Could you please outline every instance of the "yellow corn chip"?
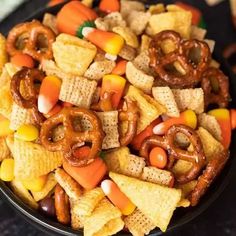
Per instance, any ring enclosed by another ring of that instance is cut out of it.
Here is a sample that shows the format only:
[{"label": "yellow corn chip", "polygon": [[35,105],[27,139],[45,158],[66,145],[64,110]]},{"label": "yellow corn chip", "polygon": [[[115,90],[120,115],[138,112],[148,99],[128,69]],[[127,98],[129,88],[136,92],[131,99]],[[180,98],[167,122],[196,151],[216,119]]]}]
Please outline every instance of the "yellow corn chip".
[{"label": "yellow corn chip", "polygon": [[155,5],[150,5],[149,9],[148,10],[152,15],[155,14],[157,14],[165,12],[165,8],[164,4],[160,3],[159,3]]},{"label": "yellow corn chip", "polygon": [[172,169],[173,173],[178,176],[179,175],[185,174],[188,170],[189,171],[192,166],[192,163],[187,161],[182,160],[178,160]]},{"label": "yellow corn chip", "polygon": [[71,220],[71,227],[76,230],[82,229],[83,227],[83,219],[81,215],[77,214],[76,210],[75,210],[80,200],[81,199],[75,199],[77,200],[70,198],[69,197],[70,202],[70,206]]},{"label": "yellow corn chip", "polygon": [[151,32],[152,34],[156,34],[162,31],[167,30],[173,30],[179,33],[184,38],[188,38],[190,37],[191,25],[192,16],[191,12],[185,11],[177,11],[173,12],[168,12],[152,15],[149,20],[149,24],[151,28]]},{"label": "yellow corn chip", "polygon": [[207,32],[205,29],[198,27],[194,25],[192,25],[191,28],[191,33],[190,38],[193,39],[203,40],[204,39]]},{"label": "yellow corn chip", "polygon": [[7,63],[6,62],[5,67],[10,77],[13,77],[14,74],[18,72],[21,68],[22,67],[18,67],[11,63]]},{"label": "yellow corn chip", "polygon": [[166,6],[166,10],[169,12],[175,12],[178,11],[176,12],[183,11],[187,11],[175,4],[170,4]]},{"label": "yellow corn chip", "polygon": [[118,232],[123,229],[124,225],[124,223],[121,218],[121,213],[117,207],[116,207],[105,198],[97,205],[91,216],[86,216],[83,218],[84,228],[84,236],[104,236],[116,234]]},{"label": "yellow corn chip", "polygon": [[171,117],[179,117],[180,113],[177,105],[173,94],[170,88],[168,87],[153,87],[152,90],[152,94],[155,99],[167,109],[167,110],[166,114]]},{"label": "yellow corn chip", "polygon": [[42,23],[44,23],[42,24],[48,27],[57,35],[58,33],[58,31],[56,23],[56,16],[52,14],[48,13],[45,13],[43,19]]},{"label": "yellow corn chip", "polygon": [[12,135],[8,135],[6,138],[6,143],[12,155],[13,155],[14,149],[14,134],[10,134]]},{"label": "yellow corn chip", "polygon": [[182,199],[181,199],[177,205],[177,207],[182,207],[186,208],[190,206],[190,201],[188,199],[184,198]]},{"label": "yellow corn chip", "polygon": [[58,67],[63,71],[67,73],[70,73],[76,75],[83,75],[86,70],[95,57],[97,51],[96,47],[92,44],[84,40],[77,38],[77,37],[65,34],[60,34],[56,39],[56,40],[53,44],[53,54]]},{"label": "yellow corn chip", "polygon": [[150,43],[152,39],[148,35],[144,34],[141,36],[141,39],[140,52],[147,51],[149,48]]},{"label": "yellow corn chip", "polygon": [[141,70],[135,67],[135,66],[132,62],[128,62],[126,66],[126,76],[129,82],[146,93],[150,94],[153,85],[154,79],[154,77],[146,74]]},{"label": "yellow corn chip", "polygon": [[148,217],[153,222],[155,226],[159,227],[163,232],[165,232],[175,209],[176,209],[177,205],[181,198],[181,190],[176,189],[172,188],[168,188],[163,186],[143,181],[133,178],[111,172],[108,174],[111,178],[118,186],[125,195],[136,205],[138,209]]},{"label": "yellow corn chip", "polygon": [[81,196],[78,202],[75,207],[74,211],[75,211],[77,215],[88,216],[90,216],[97,205],[105,196],[104,193],[101,188],[95,188],[93,189],[88,191],[84,193],[85,194]]},{"label": "yellow corn chip", "polygon": [[97,86],[97,82],[93,80],[89,80],[84,77],[76,77],[75,79],[71,79],[67,78],[67,79],[62,81],[61,90],[60,89],[59,99],[65,102],[68,102],[80,107],[89,108],[91,104],[93,95],[95,91]]},{"label": "yellow corn chip", "polygon": [[50,195],[57,183],[56,178],[55,180],[55,175],[54,173],[50,173],[47,178],[47,181],[41,191],[36,191],[38,192],[32,191],[31,192],[31,193],[33,197],[37,202],[43,199],[49,195]]},{"label": "yellow corn chip", "polygon": [[152,121],[156,119],[162,114],[166,112],[165,108],[152,98],[150,96],[146,95],[141,91],[133,86],[129,86],[129,88],[127,94],[127,98],[128,96],[131,100],[136,101],[140,111],[140,118],[138,122],[137,134],[144,130]]},{"label": "yellow corn chip", "polygon": [[134,48],[138,48],[139,46],[139,44],[137,36],[135,34],[130,28],[126,27],[116,26],[117,27],[113,27],[112,31],[118,34],[122,37],[123,37],[127,45],[128,45]]},{"label": "yellow corn chip", "polygon": [[60,185],[65,191],[68,196],[74,200],[79,199],[82,194],[81,188],[79,184],[66,172],[62,169],[58,168],[55,172],[55,178]]},{"label": "yellow corn chip", "polygon": [[6,142],[6,138],[5,137],[1,137],[0,140],[0,161],[1,161],[6,158],[9,157],[10,153],[10,151],[8,147]]},{"label": "yellow corn chip", "polygon": [[36,209],[38,208],[38,204],[37,203],[26,188],[24,186],[18,179],[14,179],[14,180],[10,182],[10,186],[14,193],[25,203],[34,209]]},{"label": "yellow corn chip", "polygon": [[58,167],[62,165],[63,156],[61,152],[50,152],[45,149],[42,145],[39,145],[34,143],[21,141],[22,140],[15,139],[14,141],[13,156],[15,160],[15,167],[14,172],[17,179],[31,179],[47,174],[52,171]]},{"label": "yellow corn chip", "polygon": [[126,60],[130,61],[134,59],[136,55],[136,49],[126,44],[125,44],[121,50],[118,55],[122,58]]},{"label": "yellow corn chip", "polygon": [[142,236],[147,235],[149,234],[151,230],[155,228],[155,226],[150,219],[145,216],[139,209],[136,209],[132,214],[126,217],[125,217],[124,221],[125,223],[125,227],[129,229],[129,230],[133,236]]},{"label": "yellow corn chip", "polygon": [[6,39],[1,33],[0,35],[0,75],[1,73],[3,68],[8,59],[6,48]]},{"label": "yellow corn chip", "polygon": [[131,12],[136,10],[137,11],[145,11],[145,7],[144,4],[138,1],[121,0],[120,3],[120,10],[121,14],[124,19],[127,19],[128,16]]},{"label": "yellow corn chip", "polygon": [[[11,95],[10,88],[10,81],[6,82],[5,80],[6,83],[0,87],[0,114],[1,114],[7,118],[10,119],[12,111],[13,100]],[[4,74],[4,78],[7,80],[9,75],[7,73],[7,79]],[[0,78],[1,80],[3,77],[2,75]],[[5,73],[4,71],[3,69],[3,73]]]}]

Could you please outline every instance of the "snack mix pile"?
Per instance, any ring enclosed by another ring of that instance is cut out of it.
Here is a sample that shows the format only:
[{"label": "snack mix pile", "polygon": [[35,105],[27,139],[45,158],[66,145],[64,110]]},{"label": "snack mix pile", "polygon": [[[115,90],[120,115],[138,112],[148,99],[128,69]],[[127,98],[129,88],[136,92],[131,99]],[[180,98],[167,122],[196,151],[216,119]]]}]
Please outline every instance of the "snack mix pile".
[{"label": "snack mix pile", "polygon": [[102,0],[97,8],[92,9],[92,0],[67,2],[56,15],[46,13],[42,21],[35,20],[19,24],[12,28],[6,38],[0,34],[0,158],[1,164],[0,177],[24,203],[48,217],[77,230],[83,229],[84,236],[108,236],[124,230],[136,236],[146,235],[157,226],[162,232],[166,230],[176,208],[196,206],[211,184],[219,174],[228,160],[231,132],[236,126],[236,110],[226,108],[230,100],[228,78],[219,68],[219,63],[212,58],[211,54],[214,48],[214,41],[205,39],[206,30],[198,26],[202,24],[202,17],[197,9],[182,3],[166,6],[162,4],[152,5],[147,9],[142,2],[123,0]]}]

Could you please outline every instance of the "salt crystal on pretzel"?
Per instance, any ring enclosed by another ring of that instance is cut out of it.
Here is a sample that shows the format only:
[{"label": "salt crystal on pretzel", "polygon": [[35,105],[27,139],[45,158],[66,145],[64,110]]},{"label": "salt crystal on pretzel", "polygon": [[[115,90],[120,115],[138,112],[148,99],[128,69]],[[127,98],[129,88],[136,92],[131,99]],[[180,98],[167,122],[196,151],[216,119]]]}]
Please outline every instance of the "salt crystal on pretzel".
[{"label": "salt crystal on pretzel", "polygon": [[97,81],[103,78],[104,75],[109,74],[110,74],[115,66],[116,65],[114,61],[108,60],[104,59],[106,60],[101,61],[97,61],[92,63],[89,68],[88,68],[84,74],[85,77],[91,79],[91,80],[95,80]]},{"label": "salt crystal on pretzel", "polygon": [[65,102],[68,102],[77,106],[85,108],[89,108],[91,104],[93,95],[95,91],[97,86],[97,82],[93,80],[89,80],[83,77],[77,77],[73,79],[69,78],[66,78],[68,79],[62,81],[61,90],[60,89],[59,99]]},{"label": "salt crystal on pretzel", "polygon": [[198,120],[199,126],[200,126],[207,130],[213,137],[219,141],[223,140],[222,139],[222,132],[219,124],[215,117],[207,114],[205,113],[203,113],[198,115]]},{"label": "salt crystal on pretzel", "polygon": [[121,0],[120,3],[120,11],[123,18],[126,19],[131,12],[136,10],[137,11],[143,11],[143,12],[145,11],[145,7],[144,4],[138,1]]},{"label": "salt crystal on pretzel", "polygon": [[47,174],[52,171],[58,167],[62,165],[63,155],[61,152],[50,152],[48,151],[41,145],[29,142],[26,142],[16,139],[14,141],[13,151],[13,155],[15,162],[14,173],[16,178],[21,179],[30,179],[39,177],[39,176]]},{"label": "salt crystal on pretzel", "polygon": [[51,194],[52,194],[53,191],[55,186],[56,186],[57,182],[55,179],[55,175],[54,173],[50,173],[47,178],[47,180],[43,188],[39,191],[31,191],[31,193],[33,197],[37,202],[45,198]]},{"label": "salt crystal on pretzel", "polygon": [[120,210],[111,203],[110,203],[108,199],[104,198],[105,199],[101,200],[95,209],[92,213],[92,215],[84,217],[83,219],[84,229],[84,236],[95,236],[93,235],[100,236],[111,235],[115,234],[124,228],[124,223],[121,218],[121,214]]},{"label": "salt crystal on pretzel", "polygon": [[142,91],[135,87],[131,85],[128,90],[127,94],[125,95],[128,97],[132,100],[137,102],[137,105],[140,111],[140,118],[138,122],[137,134],[144,130],[151,122],[159,117],[159,115],[160,115],[166,112],[166,110],[164,107],[151,97],[147,95],[145,95]]},{"label": "salt crystal on pretzel", "polygon": [[141,179],[145,181],[161,185],[165,186],[169,186],[172,184],[173,180],[173,175],[170,171],[159,169],[155,167],[149,166],[150,167],[145,167],[143,168],[143,172],[141,176]]},{"label": "salt crystal on pretzel", "polygon": [[145,12],[133,10],[133,11],[129,12],[131,13],[127,16],[127,22],[130,29],[137,35],[141,35],[145,29],[151,15],[149,12]]},{"label": "salt crystal on pretzel", "polygon": [[53,54],[57,65],[60,69],[66,73],[69,73],[80,76],[84,74],[90,64],[93,60],[96,54],[97,50],[96,46],[84,40],[77,38],[77,37],[66,34],[59,34],[61,35],[57,36],[56,40],[53,44],[52,49],[53,47]]},{"label": "salt crystal on pretzel", "polygon": [[177,11],[173,12],[166,12],[158,14],[152,15],[149,20],[149,25],[151,28],[151,32],[152,34],[156,34],[162,31],[167,30],[173,30],[179,33],[183,38],[187,38],[187,40],[190,36],[191,26],[192,15],[191,12],[187,11]]},{"label": "salt crystal on pretzel", "polygon": [[97,112],[97,114],[100,119],[102,123],[102,127],[104,132],[105,132],[105,136],[103,140],[102,147],[104,149],[108,149],[118,147],[120,146],[119,140],[118,123],[118,111],[111,111],[107,112]]},{"label": "salt crystal on pretzel", "polygon": [[17,130],[21,125],[26,124],[33,124],[35,123],[33,117],[31,110],[32,109],[26,109],[21,107],[14,102],[13,101],[12,111],[10,121],[10,129],[15,130]]},{"label": "salt crystal on pretzel", "polygon": [[129,230],[133,236],[141,236],[148,235],[152,229],[153,230],[155,227],[155,226],[150,219],[143,214],[139,209],[136,209],[132,214],[124,218],[125,226],[125,227],[129,229]]},{"label": "salt crystal on pretzel", "polygon": [[56,35],[58,34],[58,30],[56,24],[56,16],[52,14],[48,13],[45,13],[43,17],[42,24],[50,28]]},{"label": "salt crystal on pretzel", "polygon": [[71,227],[76,230],[82,229],[83,227],[83,223],[82,216],[81,216],[78,214],[77,214],[76,210],[75,210],[80,200],[81,199],[74,200],[76,199],[69,198],[70,204],[71,221]]},{"label": "salt crystal on pretzel", "polygon": [[99,187],[98,187],[91,190],[86,191],[80,198],[78,202],[75,207],[74,211],[75,211],[77,215],[88,216],[90,216],[97,205],[105,196],[105,195],[101,188]]},{"label": "salt crystal on pretzel", "polygon": [[127,27],[115,26],[117,27],[113,27],[112,31],[118,34],[122,37],[123,37],[127,45],[128,45],[134,48],[138,48],[139,46],[139,42],[137,37],[131,29]]},{"label": "salt crystal on pretzel", "polygon": [[172,89],[172,91],[174,95],[175,100],[180,111],[183,111],[187,109],[190,109],[194,111],[198,114],[203,113],[204,111],[204,93],[202,89],[203,88],[197,88],[193,89]]},{"label": "salt crystal on pretzel", "polygon": [[205,38],[207,31],[205,29],[198,27],[194,25],[192,25],[191,28],[191,33],[190,38],[193,39],[203,40]]},{"label": "salt crystal on pretzel", "polygon": [[138,209],[148,217],[152,221],[154,225],[158,227],[164,232],[165,232],[175,209],[176,209],[177,205],[181,198],[181,190],[167,187],[156,184],[143,181],[133,178],[111,172],[110,171],[109,175],[111,179],[115,182],[123,193],[136,205]]},{"label": "salt crystal on pretzel", "polygon": [[155,99],[167,109],[167,110],[166,114],[171,117],[179,117],[180,113],[177,105],[173,94],[170,88],[168,87],[153,87],[152,90],[152,94]]},{"label": "salt crystal on pretzel", "polygon": [[118,55],[122,58],[126,60],[131,61],[135,58],[136,54],[136,49],[126,44],[125,44],[121,50]]},{"label": "salt crystal on pretzel", "polygon": [[80,185],[68,174],[63,169],[59,168],[55,170],[55,178],[60,185],[65,191],[67,195],[71,198],[75,200],[80,198],[82,194],[82,191]]},{"label": "salt crystal on pretzel", "polygon": [[1,137],[0,140],[0,151],[1,149],[0,156],[0,161],[1,161],[6,158],[10,156],[10,150],[7,145],[6,140],[6,138],[5,137]]},{"label": "salt crystal on pretzel", "polygon": [[128,62],[126,66],[126,77],[131,84],[140,89],[146,93],[150,94],[153,85],[154,79],[154,77],[146,74],[141,70],[136,67],[132,62]]}]

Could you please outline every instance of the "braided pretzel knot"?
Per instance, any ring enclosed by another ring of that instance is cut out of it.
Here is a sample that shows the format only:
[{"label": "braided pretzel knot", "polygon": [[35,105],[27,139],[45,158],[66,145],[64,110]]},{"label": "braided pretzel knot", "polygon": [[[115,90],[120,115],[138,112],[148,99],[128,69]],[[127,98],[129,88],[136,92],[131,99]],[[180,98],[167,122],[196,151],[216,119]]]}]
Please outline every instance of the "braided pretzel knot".
[{"label": "braided pretzel knot", "polygon": [[[203,73],[201,86],[204,92],[205,100],[205,104],[206,108],[211,104],[218,104],[220,108],[221,107],[227,107],[230,98],[229,93],[229,83],[228,79],[223,73],[223,72],[216,68],[210,67]],[[217,80],[219,88],[217,93],[214,93],[213,90],[211,83],[211,78]]]},{"label": "braided pretzel knot", "polygon": [[[172,165],[174,159],[184,160],[192,163],[192,167],[187,173],[180,175],[176,177],[177,181],[182,184],[190,181],[197,178],[200,172],[205,165],[206,161],[205,154],[204,156],[202,144],[200,139],[196,132],[191,128],[184,125],[174,125],[168,130],[166,135],[162,137],[157,135],[154,135],[144,140],[140,150],[140,156],[144,157],[148,159],[150,149],[156,146],[161,147],[167,151],[169,155],[171,164]],[[190,143],[193,145],[194,151],[192,152],[181,149],[175,145],[175,140],[177,133],[181,133],[185,135],[189,138]]]},{"label": "braided pretzel knot", "polygon": [[[167,85],[173,88],[186,88],[193,87],[199,83],[201,79],[201,75],[203,71],[207,68],[210,62],[210,50],[207,44],[198,40],[183,40],[180,35],[176,32],[169,30],[163,31],[155,35],[152,40],[149,47],[150,66],[155,69],[159,79],[163,81]],[[163,52],[162,47],[164,41],[169,40],[174,44],[175,48],[174,50],[166,54]],[[178,62],[181,67],[184,71],[184,74],[177,72],[167,70],[168,65]],[[198,62],[195,63],[190,57],[190,53],[192,49],[197,49],[197,47],[200,51]]]},{"label": "braided pretzel knot", "polygon": [[[93,112],[83,108],[76,108],[65,108],[60,112],[46,120],[42,125],[41,130],[40,137],[42,145],[49,151],[63,151],[65,159],[73,166],[84,166],[92,162],[97,156],[102,147],[102,143],[104,135],[101,122],[97,116]],[[82,159],[75,156],[74,153],[76,149],[80,144],[86,142],[91,143],[91,148],[90,153],[87,157]],[[82,117],[86,118],[90,122],[92,126],[92,130],[83,131],[78,123],[76,131],[73,124],[74,119],[78,117]],[[56,126],[63,124],[65,132],[64,134],[64,138],[56,142],[51,142],[51,137],[52,131]]]},{"label": "braided pretzel knot", "polygon": [[204,195],[208,188],[215,179],[219,174],[224,167],[229,157],[229,152],[226,150],[224,150],[216,155],[207,165],[205,170],[204,170],[202,175],[200,176],[194,189],[191,193],[189,197],[189,199],[191,203],[192,206],[196,206],[198,203],[201,197]]},{"label": "braided pretzel knot", "polygon": [[126,133],[122,136],[120,138],[120,142],[121,146],[127,146],[132,141],[135,136],[137,132],[137,127],[139,116],[139,110],[137,105],[136,102],[131,100],[130,98],[126,97],[124,102],[122,110],[119,113],[119,120],[122,121],[127,121],[128,123],[128,127]]},{"label": "braided pretzel knot", "polygon": [[[28,22],[19,24],[14,27],[9,33],[7,39],[7,45],[6,43],[7,52],[11,55],[9,56],[13,56],[21,52],[25,53],[29,55],[36,60],[41,62],[44,59],[50,59],[53,57],[52,48],[52,43],[53,43],[55,39],[55,35],[53,31],[49,28],[41,24],[39,21],[33,20],[32,22]],[[46,41],[47,48],[38,48],[39,46],[39,36],[42,36]],[[21,36],[25,35],[23,45],[20,46],[22,47],[17,48],[17,44]]]},{"label": "braided pretzel knot", "polygon": [[[44,118],[39,112],[37,106],[37,100],[38,92],[36,88],[35,87],[35,82],[42,82],[45,76],[44,75],[40,70],[27,68],[24,67],[24,68],[19,71],[12,77],[10,86],[13,99],[19,106],[24,108],[27,109],[31,109],[33,116],[34,119],[37,124],[41,124],[43,122]],[[23,96],[21,86],[22,82],[24,86],[24,92],[27,96]]]}]

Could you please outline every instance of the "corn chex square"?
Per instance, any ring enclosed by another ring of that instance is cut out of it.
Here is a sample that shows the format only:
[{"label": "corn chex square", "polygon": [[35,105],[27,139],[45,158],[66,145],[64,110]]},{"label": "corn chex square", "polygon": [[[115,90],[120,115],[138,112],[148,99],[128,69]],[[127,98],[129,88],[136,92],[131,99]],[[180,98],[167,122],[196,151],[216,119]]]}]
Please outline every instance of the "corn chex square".
[{"label": "corn chex square", "polygon": [[68,79],[62,81],[61,90],[60,89],[59,99],[65,102],[68,102],[80,107],[87,108],[89,108],[91,104],[94,92],[95,92],[97,86],[97,82],[93,80],[89,80],[83,77],[77,77],[73,79],[66,78]]},{"label": "corn chex square", "polygon": [[123,18],[124,19],[126,20],[129,14],[133,11],[143,11],[143,12],[145,11],[145,7],[144,4],[138,1],[122,0],[120,2],[120,11]]},{"label": "corn chex square", "polygon": [[76,199],[69,198],[70,204],[71,221],[71,227],[76,230],[82,229],[83,227],[83,217],[81,215],[77,214],[76,210],[75,210],[80,200],[80,198],[75,200]]},{"label": "corn chex square", "polygon": [[121,50],[118,55],[122,58],[126,60],[131,61],[135,58],[136,54],[136,49],[126,44],[125,44]]}]

